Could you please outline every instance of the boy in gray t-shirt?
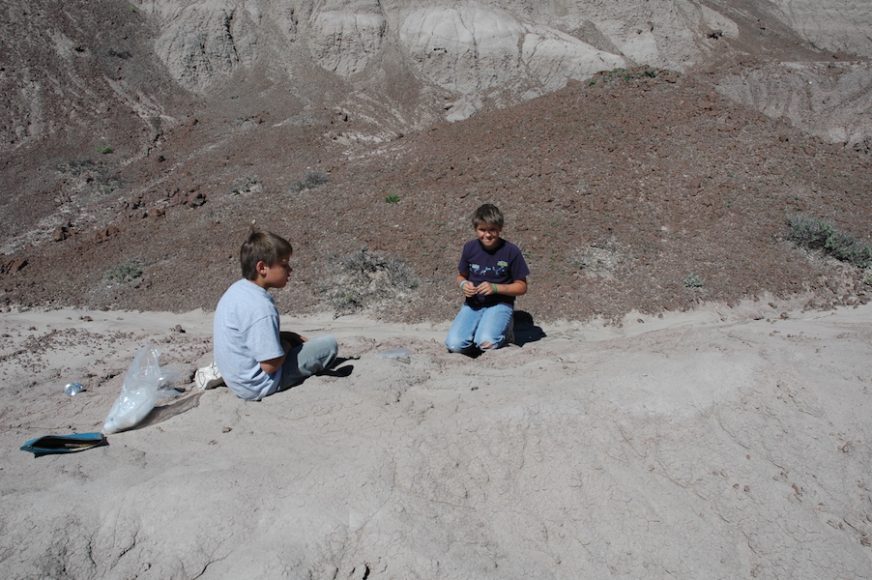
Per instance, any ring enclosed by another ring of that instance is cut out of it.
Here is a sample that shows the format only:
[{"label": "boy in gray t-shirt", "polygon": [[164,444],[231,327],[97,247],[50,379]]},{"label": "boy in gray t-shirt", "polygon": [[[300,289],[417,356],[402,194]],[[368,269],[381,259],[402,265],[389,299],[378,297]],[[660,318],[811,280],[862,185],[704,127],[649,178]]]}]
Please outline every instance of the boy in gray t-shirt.
[{"label": "boy in gray t-shirt", "polygon": [[299,383],[308,377],[329,367],[336,357],[338,350],[336,339],[331,336],[320,337],[310,340],[294,333],[280,332],[279,315],[268,289],[285,287],[293,270],[288,262],[293,252],[291,244],[283,238],[270,232],[252,231],[241,247],[240,258],[243,278],[230,286],[219,301],[214,315],[213,340],[215,363],[227,386],[239,397],[246,400],[257,400]]}]

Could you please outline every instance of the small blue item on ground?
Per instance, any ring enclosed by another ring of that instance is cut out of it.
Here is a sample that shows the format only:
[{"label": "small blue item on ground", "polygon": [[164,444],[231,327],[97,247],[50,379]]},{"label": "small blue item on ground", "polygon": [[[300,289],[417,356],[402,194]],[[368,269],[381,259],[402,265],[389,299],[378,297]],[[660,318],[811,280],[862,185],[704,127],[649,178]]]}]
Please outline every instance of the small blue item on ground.
[{"label": "small blue item on ground", "polygon": [[39,437],[27,441],[19,448],[23,451],[32,452],[37,458],[43,455],[78,452],[101,446],[108,445],[108,439],[101,433],[94,432],[90,433],[77,433],[66,435],[50,435]]}]

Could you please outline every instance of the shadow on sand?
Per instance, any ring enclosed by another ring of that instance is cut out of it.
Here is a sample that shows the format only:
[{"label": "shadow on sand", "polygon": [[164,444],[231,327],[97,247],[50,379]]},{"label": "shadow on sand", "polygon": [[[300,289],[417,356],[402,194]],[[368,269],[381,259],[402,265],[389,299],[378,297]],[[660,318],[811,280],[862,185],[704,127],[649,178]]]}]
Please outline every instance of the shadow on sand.
[{"label": "shadow on sand", "polygon": [[534,323],[532,315],[526,311],[516,310],[514,313],[514,344],[521,347],[528,343],[535,342],[547,336],[543,329]]},{"label": "shadow on sand", "polygon": [[191,390],[154,407],[142,421],[131,428],[130,430],[134,430],[154,425],[162,422],[186,412],[199,405],[199,400],[204,391],[198,390]]}]

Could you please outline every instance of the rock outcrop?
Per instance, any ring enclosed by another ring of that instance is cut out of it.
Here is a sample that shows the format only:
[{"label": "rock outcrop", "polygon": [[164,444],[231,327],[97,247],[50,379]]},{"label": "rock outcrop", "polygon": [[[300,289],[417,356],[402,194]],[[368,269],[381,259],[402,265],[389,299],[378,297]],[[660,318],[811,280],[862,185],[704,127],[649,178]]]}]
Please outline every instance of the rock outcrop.
[{"label": "rock outcrop", "polygon": [[872,57],[872,10],[869,3],[863,0],[770,0],[780,11],[783,22],[814,46],[824,50],[847,53],[864,57]]},{"label": "rock outcrop", "polygon": [[262,22],[262,14],[255,2],[244,3],[233,0],[205,0],[190,4],[170,2],[160,4],[159,21],[166,22],[155,42],[156,52],[180,84],[189,89],[201,92],[225,78],[237,67],[253,64],[257,59],[258,31]]},{"label": "rock outcrop", "polygon": [[[728,79],[720,90],[771,115],[779,115],[826,138],[856,143],[871,136],[867,124],[855,120],[869,114],[868,100],[856,93],[867,85],[872,46],[872,11],[865,0],[650,0],[643,3],[627,1],[439,0],[138,0],[124,6],[107,1],[66,3],[64,10],[45,0],[26,3],[4,2],[0,37],[2,106],[0,114],[0,151],[8,151],[50,135],[106,127],[133,111],[147,135],[141,151],[158,136],[154,126],[172,124],[172,100],[187,92],[189,97],[208,100],[239,83],[260,79],[308,110],[339,108],[370,123],[370,135],[399,133],[441,119],[460,120],[486,107],[499,107],[557,90],[571,80],[584,80],[601,70],[637,66],[682,71],[726,59],[753,59],[752,71],[767,70],[767,75],[739,73],[744,90]],[[800,79],[826,94],[825,115],[814,97],[796,99]],[[837,61],[839,81],[833,84],[833,71],[820,63]]]},{"label": "rock outcrop", "polygon": [[[395,116],[398,108],[431,107],[438,100],[448,121],[465,118],[489,103],[498,107],[560,89],[570,80],[583,80],[602,70],[641,65],[679,71],[738,51],[776,63],[793,53],[802,53],[806,68],[794,57],[786,66],[774,65],[779,79],[803,69],[795,78],[811,79],[812,86],[829,82],[818,75],[823,50],[867,58],[872,55],[872,39],[864,32],[872,28],[872,12],[860,1],[773,0],[766,2],[711,0],[655,0],[641,4],[634,2],[535,2],[524,0],[437,2],[362,0],[271,0],[259,3],[242,0],[141,1],[160,31],[154,48],[175,79],[187,89],[205,94],[221,86],[236,69],[258,66],[286,72],[290,89],[323,81],[312,78],[312,70],[320,70],[346,84],[344,106],[353,110],[364,102],[353,95],[363,91],[383,105],[383,117]],[[781,115],[827,138],[855,141],[868,135],[866,128],[842,129],[841,114],[832,127],[818,117],[819,110],[809,106],[797,112],[794,90],[780,91],[766,78],[743,76],[752,93],[767,95],[765,104],[734,89],[724,90],[768,114]],[[414,90],[403,92],[404,104],[387,97],[377,84],[395,81],[390,71],[402,70],[416,79]],[[866,114],[869,108],[854,99],[847,108],[852,113]],[[858,66],[846,79],[849,84],[860,73]],[[835,106],[843,105],[836,94],[828,101]],[[368,107],[367,117],[380,117]]]},{"label": "rock outcrop", "polygon": [[[222,83],[235,69],[260,64],[288,71],[290,78],[298,78],[313,64],[356,87],[390,68],[409,69],[425,85],[471,104],[492,100],[500,105],[559,89],[570,79],[586,79],[598,71],[639,64],[681,71],[705,58],[722,36],[736,37],[739,27],[717,11],[697,3],[680,0],[657,0],[641,9],[634,4],[589,2],[543,5],[531,2],[384,2],[377,0],[286,1],[202,0],[183,2],[152,0],[141,3],[144,11],[151,15],[160,32],[155,41],[155,50],[176,80],[189,90],[206,93]],[[457,118],[456,109],[448,114]]]},{"label": "rock outcrop", "polygon": [[[399,40],[404,50],[411,58],[418,73],[427,81],[460,97],[464,103],[477,102],[495,92],[502,92],[523,98],[543,94],[565,86],[567,80],[587,78],[599,71],[627,65],[623,57],[596,48],[566,33],[548,26],[523,22],[504,10],[492,9],[476,3],[468,3],[458,7],[424,7],[411,11],[402,20],[399,31]],[[450,118],[466,116],[455,111]]]},{"label": "rock outcrop", "polygon": [[872,133],[872,67],[869,63],[855,62],[796,62],[774,63],[746,69],[739,74],[726,77],[719,83],[718,90],[727,97],[756,109],[771,117],[787,119],[793,124],[828,141],[846,143],[868,149]]},{"label": "rock outcrop", "polygon": [[330,0],[320,5],[311,17],[310,24],[309,48],[313,57],[321,67],[346,79],[363,72],[371,62],[379,63],[387,31],[387,21],[379,0],[359,0],[351,2],[340,0]]}]

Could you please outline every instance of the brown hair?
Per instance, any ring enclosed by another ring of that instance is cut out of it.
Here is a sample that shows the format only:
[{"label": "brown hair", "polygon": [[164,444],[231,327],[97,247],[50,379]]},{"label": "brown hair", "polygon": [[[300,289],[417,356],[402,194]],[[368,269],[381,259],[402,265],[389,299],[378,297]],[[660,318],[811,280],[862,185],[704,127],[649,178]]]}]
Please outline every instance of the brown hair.
[{"label": "brown hair", "polygon": [[493,204],[484,204],[477,208],[472,217],[473,228],[477,228],[479,225],[486,224],[502,229],[504,222],[504,217],[501,211]]},{"label": "brown hair", "polygon": [[249,280],[255,280],[257,276],[256,266],[259,261],[263,261],[271,267],[281,260],[292,255],[293,249],[290,243],[286,239],[267,231],[261,231],[252,227],[248,237],[242,245],[240,251],[240,263],[243,277]]}]

